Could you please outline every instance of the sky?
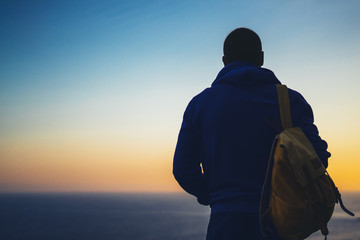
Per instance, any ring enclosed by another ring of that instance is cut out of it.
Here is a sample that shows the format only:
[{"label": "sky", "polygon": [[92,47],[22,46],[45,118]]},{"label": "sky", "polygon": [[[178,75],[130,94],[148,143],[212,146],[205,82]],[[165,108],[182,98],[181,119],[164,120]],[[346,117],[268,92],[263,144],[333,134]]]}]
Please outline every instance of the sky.
[{"label": "sky", "polygon": [[97,192],[118,191],[144,192],[161,191],[181,191],[172,175],[172,159],[184,110],[191,98],[209,86],[223,66],[221,61],[223,40],[236,27],[248,27],[258,33],[262,41],[265,58],[264,67],[272,70],[283,84],[300,92],[312,106],[321,137],[327,141],[331,154],[328,171],[341,190],[360,190],[360,139],[360,94],[360,45],[360,1],[338,0],[288,1],[284,0],[264,1],[245,0],[241,1],[168,1],[164,0],[144,1],[123,0],[119,1],[66,1],[18,1],[2,0],[0,7],[0,192],[75,191]]}]

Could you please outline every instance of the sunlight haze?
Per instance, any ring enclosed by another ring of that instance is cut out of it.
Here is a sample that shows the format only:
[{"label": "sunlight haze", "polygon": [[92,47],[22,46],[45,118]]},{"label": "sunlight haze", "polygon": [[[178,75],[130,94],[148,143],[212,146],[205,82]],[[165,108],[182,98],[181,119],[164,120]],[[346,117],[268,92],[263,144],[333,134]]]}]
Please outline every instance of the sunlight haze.
[{"label": "sunlight haze", "polygon": [[272,70],[281,82],[301,93],[313,108],[315,123],[319,129],[321,137],[328,142],[331,155],[328,171],[341,190],[360,190],[360,149],[359,145],[360,127],[360,67],[360,1],[354,1],[216,1],[183,1],[173,2],[161,0],[151,1],[1,1],[0,6],[0,85],[0,191],[83,191],[87,192],[140,191],[181,191],[172,175],[172,159],[184,110],[191,98],[209,86],[223,66],[221,61],[223,40],[236,27],[248,27],[258,33],[262,41],[265,58],[264,67]]}]

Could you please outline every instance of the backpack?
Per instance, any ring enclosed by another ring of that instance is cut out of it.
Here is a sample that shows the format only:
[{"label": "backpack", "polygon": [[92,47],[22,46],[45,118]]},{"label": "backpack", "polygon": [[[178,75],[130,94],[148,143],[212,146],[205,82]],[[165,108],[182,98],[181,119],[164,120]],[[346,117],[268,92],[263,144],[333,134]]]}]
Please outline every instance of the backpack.
[{"label": "backpack", "polygon": [[327,226],[327,224],[333,214],[335,203],[339,202],[342,209],[351,216],[355,215],[345,208],[342,202],[340,193],[317,155],[312,145],[305,135],[301,128],[292,126],[288,90],[286,85],[276,85],[278,96],[281,120],[283,130],[275,137],[269,160],[267,172],[263,187],[260,208],[260,217],[262,233],[264,237],[275,237],[290,240],[299,240],[304,239],[313,233],[319,230],[326,237],[329,232]]}]

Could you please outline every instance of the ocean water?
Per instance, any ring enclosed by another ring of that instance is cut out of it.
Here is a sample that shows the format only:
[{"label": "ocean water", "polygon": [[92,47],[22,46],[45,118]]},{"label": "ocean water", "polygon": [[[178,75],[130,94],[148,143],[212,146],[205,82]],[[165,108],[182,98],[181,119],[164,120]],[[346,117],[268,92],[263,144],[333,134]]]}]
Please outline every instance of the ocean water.
[{"label": "ocean water", "polygon": [[[48,194],[19,194],[8,194],[2,193],[0,197],[0,240],[19,240],[64,239],[109,240],[180,240],[184,239],[195,240],[205,240],[206,232],[210,212],[209,208],[199,205],[194,197],[184,194]],[[329,224],[330,234],[328,240],[360,240],[360,193],[345,193],[343,197],[346,205],[355,212],[356,216],[352,217],[346,215],[337,207]],[[324,239],[318,232],[307,238],[313,240]]]}]

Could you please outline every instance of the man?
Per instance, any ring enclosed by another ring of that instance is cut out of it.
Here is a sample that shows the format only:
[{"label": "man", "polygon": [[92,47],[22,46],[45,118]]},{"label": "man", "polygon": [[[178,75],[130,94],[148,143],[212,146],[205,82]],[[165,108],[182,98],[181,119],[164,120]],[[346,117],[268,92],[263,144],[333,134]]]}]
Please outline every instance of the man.
[{"label": "man", "polygon": [[[260,198],[271,148],[274,139],[281,129],[281,123],[276,88],[280,82],[270,70],[261,67],[263,63],[263,53],[260,39],[256,33],[246,28],[237,28],[225,38],[223,62],[225,66],[219,73],[211,87],[206,89],[192,99],[186,108],[175,152],[173,167],[174,176],[182,188],[189,193],[197,197],[199,203],[211,206],[211,216],[208,228],[207,240],[256,239],[261,239],[258,215]],[[310,106],[298,92],[289,89],[289,93],[293,125],[301,128],[312,143],[323,164],[327,167],[327,160],[330,155],[327,151],[327,143],[319,137],[317,128],[313,123],[313,114]]]}]

